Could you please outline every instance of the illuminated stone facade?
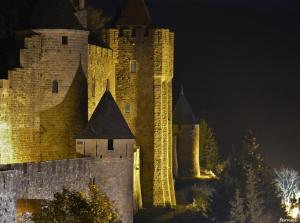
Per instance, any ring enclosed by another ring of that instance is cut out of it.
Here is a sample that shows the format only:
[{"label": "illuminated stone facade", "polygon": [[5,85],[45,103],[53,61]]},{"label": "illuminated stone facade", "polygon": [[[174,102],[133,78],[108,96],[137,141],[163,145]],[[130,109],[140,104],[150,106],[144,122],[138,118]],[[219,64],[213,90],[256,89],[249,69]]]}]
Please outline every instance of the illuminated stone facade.
[{"label": "illuminated stone facade", "polygon": [[[74,149],[75,145],[74,136],[85,124],[87,120],[86,115],[87,109],[85,103],[86,99],[83,94],[86,85],[85,76],[87,73],[88,32],[76,30],[59,30],[34,30],[35,34],[29,37],[24,38],[24,49],[20,49],[20,67],[8,72],[8,80],[2,80],[1,95],[0,105],[5,112],[0,116],[1,130],[8,132],[4,135],[11,135],[10,143],[11,151],[7,152],[1,151],[7,149],[7,147],[0,148],[1,157],[1,164],[47,160],[61,159],[74,156]],[[62,37],[68,38],[68,45],[62,44]],[[9,140],[7,139],[1,139],[2,144]],[[57,91],[54,91],[55,85],[55,81],[57,85]]]},{"label": "illuminated stone facade", "polygon": [[[174,34],[166,29],[107,29],[103,35],[103,40],[114,52],[116,57],[115,98],[126,120],[137,140],[137,144],[141,149],[141,183],[144,205],[153,205],[162,206],[175,204],[175,199],[172,169],[172,90],[173,68],[174,40]],[[132,63],[136,63],[136,70],[132,71]]]},{"label": "illuminated stone facade", "polygon": [[116,58],[115,54],[113,50],[94,45],[89,45],[88,48],[89,49],[88,54],[88,85],[88,104],[89,118],[90,118],[100,99],[104,93],[106,89],[107,80],[109,80],[110,86],[110,90],[111,94],[115,97],[115,85],[116,87],[115,81],[116,77],[115,76],[115,70]]},{"label": "illuminated stone facade", "polygon": [[[88,31],[75,27],[36,28],[18,32],[18,36],[22,43],[19,50],[20,67],[10,70],[6,80],[0,80],[0,164],[34,162],[74,158],[76,154],[75,139],[78,132],[83,129],[94,112],[105,90],[106,82],[110,80],[110,90],[129,126],[136,138],[135,152],[133,157],[134,177],[134,210],[140,209],[142,205],[149,206],[171,206],[176,204],[172,168],[172,88],[174,53],[174,33],[167,29],[155,28],[148,24],[134,24],[128,26],[118,25],[111,28],[102,30],[102,47],[88,44]],[[85,10],[80,6],[80,12],[76,14],[84,27],[85,23]],[[130,0],[128,4],[140,4],[144,7],[142,0]]]},{"label": "illuminated stone facade", "polygon": [[199,123],[185,97],[182,89],[174,110],[173,123],[173,158],[175,162],[173,164],[174,176],[182,178],[196,178],[200,177],[199,148],[200,132]]}]

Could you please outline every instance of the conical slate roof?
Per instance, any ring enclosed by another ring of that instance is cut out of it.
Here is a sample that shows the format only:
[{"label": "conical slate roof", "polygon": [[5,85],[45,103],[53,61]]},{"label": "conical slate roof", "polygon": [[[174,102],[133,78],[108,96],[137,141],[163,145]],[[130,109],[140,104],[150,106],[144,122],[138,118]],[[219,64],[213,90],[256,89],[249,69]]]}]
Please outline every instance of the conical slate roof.
[{"label": "conical slate roof", "polygon": [[184,95],[183,90],[184,89],[182,89],[173,114],[173,123],[176,124],[197,124],[197,120],[192,110],[192,109]]},{"label": "conical slate roof", "polygon": [[115,24],[115,25],[120,26],[152,26],[152,20],[149,12],[144,0],[127,0],[127,4],[125,6],[119,13],[119,14],[116,19]]},{"label": "conical slate roof", "polygon": [[89,122],[87,127],[79,134],[78,139],[134,139],[134,137],[118,107],[111,93],[107,90],[102,97],[93,114]]},{"label": "conical slate roof", "polygon": [[33,7],[28,20],[22,25],[22,29],[65,29],[82,30],[84,29],[75,15],[74,15],[72,7],[69,0],[34,0]]}]

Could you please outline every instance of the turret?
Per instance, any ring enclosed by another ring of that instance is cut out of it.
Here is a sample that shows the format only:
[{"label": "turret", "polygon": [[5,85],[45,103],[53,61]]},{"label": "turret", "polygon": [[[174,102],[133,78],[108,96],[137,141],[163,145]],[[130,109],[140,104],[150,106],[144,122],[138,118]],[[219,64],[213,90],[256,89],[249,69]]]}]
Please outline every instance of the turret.
[{"label": "turret", "polygon": [[134,137],[126,122],[113,97],[109,90],[109,81],[107,81],[107,87],[106,91],[102,97],[86,127],[78,136],[76,142],[76,152],[84,156],[97,157],[101,159],[105,157],[112,157],[125,158],[129,156],[132,157],[133,155],[133,149],[135,142]]},{"label": "turret", "polygon": [[173,118],[173,160],[176,162],[173,162],[173,171],[176,177],[180,177],[187,178],[200,177],[199,151],[199,125],[195,116],[191,108],[184,95],[183,88],[181,91],[179,98],[175,107]]},{"label": "turret", "polygon": [[[88,124],[84,130],[80,132],[76,140],[76,152],[82,156],[94,157],[95,163],[94,170],[96,170],[93,180],[95,184],[99,186],[109,197],[114,197],[118,200],[112,200],[120,214],[122,222],[127,223],[133,223],[133,190],[134,184],[133,173],[134,151],[135,139],[115,101],[109,90],[109,82],[107,85],[107,89],[96,108]],[[117,190],[115,189],[115,185],[118,185]]]}]

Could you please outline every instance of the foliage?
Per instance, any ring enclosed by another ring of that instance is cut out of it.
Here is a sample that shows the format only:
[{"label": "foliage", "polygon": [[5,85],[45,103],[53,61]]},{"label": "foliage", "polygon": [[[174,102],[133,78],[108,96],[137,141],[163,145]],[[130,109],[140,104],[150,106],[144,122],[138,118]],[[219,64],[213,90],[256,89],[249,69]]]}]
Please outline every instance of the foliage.
[{"label": "foliage", "polygon": [[214,134],[211,128],[210,128],[205,120],[201,120],[200,123],[200,166],[206,170],[211,170],[217,173],[217,174],[220,172],[218,166],[219,162],[219,158],[218,147]]},{"label": "foliage", "polygon": [[214,189],[206,185],[201,187],[196,187],[198,186],[194,185],[193,192],[193,209],[194,209],[199,212],[204,216],[206,216],[208,215],[210,203],[212,202],[212,195],[214,191]]},{"label": "foliage", "polygon": [[290,203],[300,192],[300,177],[298,171],[297,171],[282,167],[281,169],[275,169],[275,173],[276,177],[275,181],[278,188],[279,189],[283,199],[283,203]]},{"label": "foliage", "polygon": [[[264,223],[271,222],[277,222],[280,217],[285,219],[286,215],[285,210],[281,204],[281,200],[276,187],[273,173],[267,164],[263,154],[254,134],[249,130],[241,142],[233,151],[225,163],[225,168],[216,184],[216,192],[214,196],[211,209],[213,214],[210,218],[214,218],[221,223],[231,219],[231,212],[234,211],[230,202],[236,199],[236,189],[240,192],[239,196],[244,199],[245,207],[248,213],[246,213],[248,217],[247,222],[258,222],[262,219]],[[226,204],[222,206],[221,204]]]},{"label": "foliage", "polygon": [[240,195],[240,191],[237,189],[235,193],[235,195],[233,199],[230,203],[231,207],[230,215],[228,223],[245,223],[247,219],[247,214],[245,208],[244,200]]},{"label": "foliage", "polygon": [[257,223],[266,221],[265,220],[263,215],[264,211],[264,202],[262,194],[262,191],[260,191],[259,184],[259,179],[254,170],[250,167],[247,172],[247,176],[246,189],[247,187],[246,194],[246,205],[250,223],[251,222],[257,222]]},{"label": "foliage", "polygon": [[88,197],[82,193],[68,190],[64,188],[62,193],[55,193],[53,201],[47,201],[42,207],[40,213],[33,214],[32,219],[35,223],[62,223],[60,222],[69,223],[110,223],[119,222],[118,215],[114,209],[107,196],[98,190],[95,185],[89,185],[89,192]]},{"label": "foliage", "polygon": [[101,30],[110,20],[110,18],[105,16],[103,13],[103,10],[93,6],[88,6],[87,9],[88,14],[87,21],[87,26],[90,32],[89,41],[90,43],[95,44],[97,45],[101,43]]},{"label": "foliage", "polygon": [[88,6],[87,8],[88,14],[87,20],[88,24],[88,29],[92,31],[96,31],[99,30],[104,27],[104,25],[108,23],[110,20],[110,18],[105,16],[102,9],[101,9],[97,7],[92,6]]}]

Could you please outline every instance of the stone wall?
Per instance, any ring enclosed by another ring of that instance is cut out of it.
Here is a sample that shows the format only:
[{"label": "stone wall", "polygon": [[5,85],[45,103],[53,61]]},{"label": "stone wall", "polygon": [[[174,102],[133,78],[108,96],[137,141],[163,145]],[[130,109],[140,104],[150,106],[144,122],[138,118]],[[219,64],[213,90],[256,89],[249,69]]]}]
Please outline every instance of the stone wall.
[{"label": "stone wall", "polygon": [[17,199],[40,200],[52,200],[54,193],[62,191],[62,187],[77,191],[87,192],[89,183],[93,178],[101,191],[105,192],[115,206],[122,218],[122,222],[129,223],[133,221],[132,199],[133,187],[133,155],[127,157],[107,158],[100,159],[88,158],[82,158],[66,160],[50,161],[39,163],[26,163],[0,166],[0,201],[0,222],[4,222],[11,223],[15,222],[16,208],[16,203]]},{"label": "stone wall", "polygon": [[21,178],[21,174],[19,171],[13,170],[10,170],[6,171],[0,171],[0,222],[7,223],[11,223],[15,222],[16,218],[16,199],[17,197],[16,188],[20,186],[19,181]]},{"label": "stone wall", "polygon": [[189,178],[195,178],[200,177],[199,149],[199,124],[195,125],[174,125],[174,140],[175,144],[173,145],[174,157],[177,161],[177,166],[174,166],[176,173],[178,177]]},{"label": "stone wall", "polygon": [[[133,30],[129,29],[108,29],[103,34],[103,42],[113,49],[117,59],[116,70],[116,101],[129,126],[136,137],[137,144],[141,149],[141,178],[143,202],[147,207],[153,205],[160,206],[171,205],[175,204],[175,199],[172,169],[172,130],[171,126],[172,120],[172,96],[173,60],[174,35],[168,29],[149,29],[151,30],[137,29]],[[133,60],[137,62],[137,72],[134,73],[130,71],[130,64]]]},{"label": "stone wall", "polygon": [[89,59],[88,68],[88,98],[89,118],[90,118],[99,102],[105,91],[106,87],[107,79],[110,83],[110,91],[114,98],[115,96],[115,67],[116,59],[114,54],[112,50],[104,48],[94,45],[89,45],[88,52],[88,61]]},{"label": "stone wall", "polygon": [[[83,87],[76,87],[71,90],[70,89],[74,84],[74,79],[80,66],[84,75],[87,75],[88,32],[84,31],[68,30],[34,30],[34,32],[28,33],[18,33],[23,46],[20,50],[20,68],[9,71],[8,75],[9,87],[0,89],[0,91],[4,92],[0,98],[0,107],[9,111],[1,115],[0,122],[9,127],[5,134],[11,134],[9,145],[5,147],[0,147],[1,163],[29,162],[34,161],[60,159],[69,157],[74,151],[75,147],[74,142],[74,135],[82,128],[86,118],[82,119],[86,114],[86,106],[85,111],[77,110],[79,105],[84,103],[82,96],[84,93]],[[53,92],[53,81],[57,81],[58,87],[58,92]],[[67,38],[67,44],[63,44],[62,40],[63,36]],[[5,151],[7,148],[11,148],[9,152]],[[55,111],[48,112],[55,107]]]}]

